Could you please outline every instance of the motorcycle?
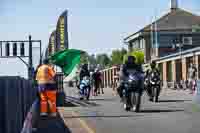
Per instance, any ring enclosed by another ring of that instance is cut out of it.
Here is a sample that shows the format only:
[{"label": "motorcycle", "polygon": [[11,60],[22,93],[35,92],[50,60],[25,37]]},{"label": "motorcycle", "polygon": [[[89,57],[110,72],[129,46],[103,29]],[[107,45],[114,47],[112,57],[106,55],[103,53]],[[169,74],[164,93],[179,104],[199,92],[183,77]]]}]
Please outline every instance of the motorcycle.
[{"label": "motorcycle", "polygon": [[141,99],[143,88],[139,87],[140,81],[140,80],[138,76],[136,71],[135,73],[131,74],[129,74],[128,80],[124,82],[124,88],[122,92],[123,92],[123,98],[124,108],[126,111],[130,111],[131,109],[132,108],[134,112],[139,112],[140,110]]},{"label": "motorcycle", "polygon": [[151,93],[152,91],[151,97],[153,101],[158,102],[159,96],[161,89],[160,84],[161,82],[160,77],[155,75],[155,73],[152,73],[150,76],[150,85]]},{"label": "motorcycle", "polygon": [[80,88],[79,86],[80,90],[80,100],[86,99],[89,100],[90,96],[91,87],[90,83],[91,85],[90,81],[90,77],[86,76],[84,77],[83,78],[83,79],[80,83]]}]

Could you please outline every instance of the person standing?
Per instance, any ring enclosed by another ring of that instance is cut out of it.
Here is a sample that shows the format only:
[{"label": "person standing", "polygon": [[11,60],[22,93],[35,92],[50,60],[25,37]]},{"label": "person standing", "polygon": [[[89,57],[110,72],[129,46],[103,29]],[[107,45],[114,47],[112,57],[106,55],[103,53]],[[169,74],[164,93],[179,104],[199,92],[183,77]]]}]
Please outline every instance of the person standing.
[{"label": "person standing", "polygon": [[100,94],[100,89],[102,89],[102,94],[104,94],[103,88],[100,87],[102,87],[101,84],[102,81],[101,76],[101,71],[100,73],[99,69],[95,69],[95,71],[93,75],[94,83],[94,89],[95,87],[94,91],[94,95],[97,96],[97,93]]},{"label": "person standing", "polygon": [[188,86],[192,94],[194,90],[193,89],[194,83],[196,79],[196,75],[197,71],[196,67],[191,63],[189,68],[188,71]]},{"label": "person standing", "polygon": [[49,115],[55,117],[57,115],[56,100],[56,87],[55,76],[56,74],[53,68],[49,63],[49,60],[44,58],[43,63],[41,66],[40,65],[37,71],[36,78],[38,86],[39,95],[40,99],[40,115],[43,116],[48,116],[48,112],[49,113],[50,113]]}]

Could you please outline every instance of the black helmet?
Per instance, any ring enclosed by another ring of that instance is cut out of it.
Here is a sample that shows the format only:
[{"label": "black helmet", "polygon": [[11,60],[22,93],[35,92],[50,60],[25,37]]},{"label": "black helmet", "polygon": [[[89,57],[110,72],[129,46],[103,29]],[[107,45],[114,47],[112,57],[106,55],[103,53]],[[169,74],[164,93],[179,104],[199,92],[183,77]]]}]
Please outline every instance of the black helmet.
[{"label": "black helmet", "polygon": [[43,61],[43,64],[49,64],[49,61],[46,57]]},{"label": "black helmet", "polygon": [[88,64],[83,64],[82,67],[84,69],[88,69]]},{"label": "black helmet", "polygon": [[133,62],[133,64],[136,60],[135,56],[128,56],[128,58],[127,62]]},{"label": "black helmet", "polygon": [[155,68],[156,66],[156,62],[154,61],[152,61],[151,66],[151,68]]}]

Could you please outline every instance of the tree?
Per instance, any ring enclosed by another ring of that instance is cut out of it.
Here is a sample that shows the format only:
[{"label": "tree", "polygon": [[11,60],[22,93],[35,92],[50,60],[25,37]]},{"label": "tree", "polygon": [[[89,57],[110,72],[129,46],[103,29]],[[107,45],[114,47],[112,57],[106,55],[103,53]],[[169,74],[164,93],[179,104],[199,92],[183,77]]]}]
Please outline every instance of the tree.
[{"label": "tree", "polygon": [[144,52],[140,50],[133,50],[124,55],[123,63],[125,63],[126,59],[127,61],[128,56],[133,55],[131,56],[135,56],[136,60],[136,63],[139,64],[143,64],[144,62]]},{"label": "tree", "polygon": [[88,59],[90,63],[90,64],[95,65],[97,64],[97,62],[94,54],[93,54],[90,56],[89,54]]},{"label": "tree", "polygon": [[99,54],[99,56],[98,54],[96,58],[97,64],[99,64],[104,68],[107,66],[109,66],[111,61],[108,55],[106,54]]},{"label": "tree", "polygon": [[88,55],[89,57],[88,53],[85,53],[81,55],[80,64],[84,64],[88,63]]},{"label": "tree", "polygon": [[113,50],[111,56],[112,62],[111,60],[112,64],[113,65],[118,65],[123,64],[123,59],[125,54],[126,55],[127,54],[127,50],[123,48],[124,49],[118,50]]}]

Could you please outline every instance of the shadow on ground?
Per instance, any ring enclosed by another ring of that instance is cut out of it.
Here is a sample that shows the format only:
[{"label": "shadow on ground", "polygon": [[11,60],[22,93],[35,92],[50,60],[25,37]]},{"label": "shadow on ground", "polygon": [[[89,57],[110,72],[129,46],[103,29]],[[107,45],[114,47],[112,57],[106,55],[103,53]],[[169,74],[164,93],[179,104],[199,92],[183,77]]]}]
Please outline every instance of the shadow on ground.
[{"label": "shadow on ground", "polygon": [[34,133],[72,133],[68,127],[67,128],[60,116],[59,116],[55,118],[45,117],[47,118],[40,118],[40,120],[38,122],[37,131]]},{"label": "shadow on ground", "polygon": [[67,118],[122,118],[135,117],[141,117],[145,115],[84,115],[86,116],[81,115],[80,116],[76,116],[64,117]]},{"label": "shadow on ground", "polygon": [[63,105],[61,106],[58,107],[78,107],[78,106],[70,102],[65,101]]},{"label": "shadow on ground", "polygon": [[159,100],[159,102],[182,102],[191,101],[193,100]]},{"label": "shadow on ground", "polygon": [[89,101],[87,100],[80,100],[80,99],[75,97],[67,96],[66,98],[67,102],[76,105],[74,104],[78,104],[83,107],[91,107],[100,106],[100,104],[95,103],[94,100],[90,99]]},{"label": "shadow on ground", "polygon": [[178,110],[142,110],[138,113],[161,113],[174,112],[183,112],[185,110],[180,110],[176,109]]},{"label": "shadow on ground", "polygon": [[95,99],[90,99],[90,101],[115,101],[117,99],[111,98],[93,98]]}]

